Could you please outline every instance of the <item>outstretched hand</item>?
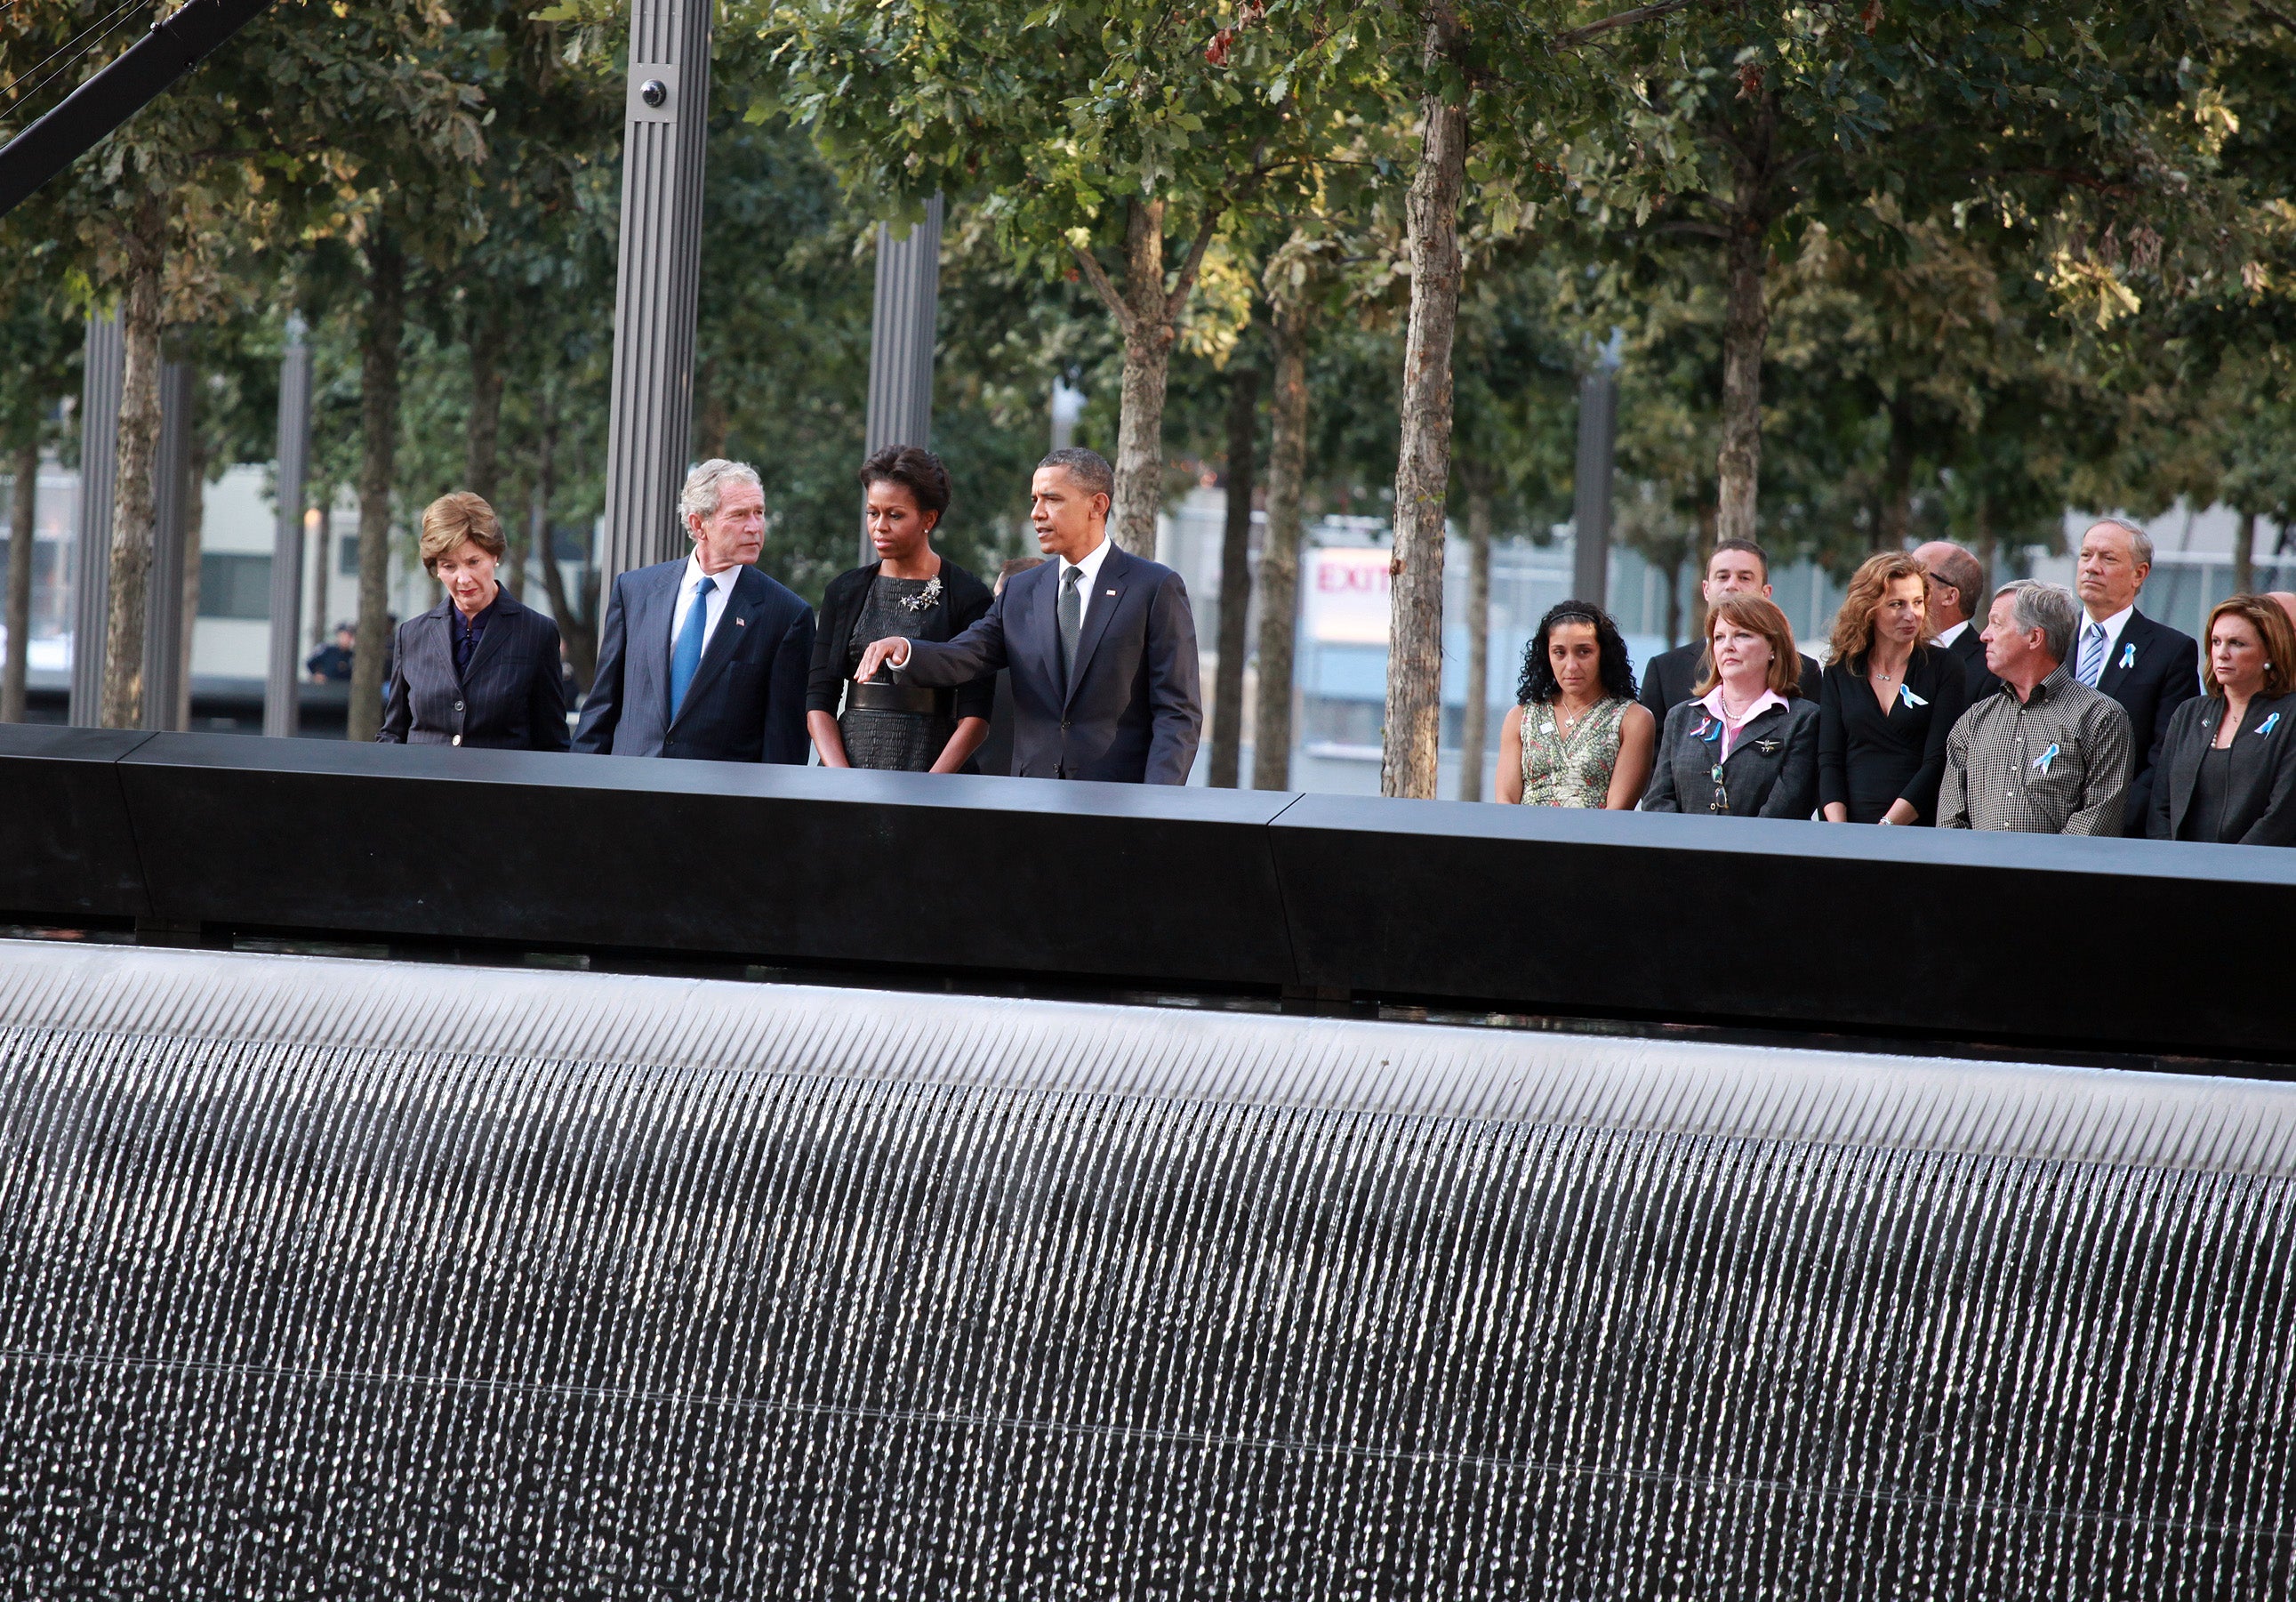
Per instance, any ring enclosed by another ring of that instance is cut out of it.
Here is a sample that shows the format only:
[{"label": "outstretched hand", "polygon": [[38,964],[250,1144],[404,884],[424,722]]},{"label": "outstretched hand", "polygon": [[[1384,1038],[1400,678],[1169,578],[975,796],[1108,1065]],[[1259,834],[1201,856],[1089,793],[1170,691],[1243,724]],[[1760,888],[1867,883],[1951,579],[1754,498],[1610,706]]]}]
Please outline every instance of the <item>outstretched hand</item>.
[{"label": "outstretched hand", "polygon": [[906,666],[908,642],[902,637],[895,637],[876,640],[865,647],[853,678],[856,683],[866,683],[874,678],[890,658],[898,653],[901,659],[894,666]]}]

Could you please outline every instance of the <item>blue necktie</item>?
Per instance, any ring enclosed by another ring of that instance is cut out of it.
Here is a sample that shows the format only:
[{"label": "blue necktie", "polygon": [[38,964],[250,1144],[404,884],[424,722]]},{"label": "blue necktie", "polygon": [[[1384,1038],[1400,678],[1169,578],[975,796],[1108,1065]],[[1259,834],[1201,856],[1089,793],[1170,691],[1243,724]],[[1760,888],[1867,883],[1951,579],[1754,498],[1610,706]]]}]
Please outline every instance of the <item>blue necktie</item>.
[{"label": "blue necktie", "polygon": [[676,718],[699,667],[702,653],[707,620],[707,597],[716,588],[713,579],[704,576],[697,587],[675,648],[671,665],[670,705],[672,720]]},{"label": "blue necktie", "polygon": [[2084,631],[2082,650],[2077,668],[2077,678],[2084,685],[2094,687],[2098,684],[2103,666],[2106,649],[2105,632],[2102,624],[2091,620]]}]

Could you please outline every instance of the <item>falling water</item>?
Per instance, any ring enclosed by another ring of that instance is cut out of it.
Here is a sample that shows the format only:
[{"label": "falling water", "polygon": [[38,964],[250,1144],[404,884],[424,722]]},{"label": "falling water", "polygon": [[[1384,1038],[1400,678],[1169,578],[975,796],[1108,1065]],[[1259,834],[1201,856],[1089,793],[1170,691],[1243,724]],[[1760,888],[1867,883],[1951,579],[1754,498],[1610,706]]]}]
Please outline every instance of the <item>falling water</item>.
[{"label": "falling water", "polygon": [[10,1595],[906,1598],[2283,1598],[2291,1591],[2295,1092],[2245,1082],[1426,1027],[237,956],[0,946],[0,1565]]}]

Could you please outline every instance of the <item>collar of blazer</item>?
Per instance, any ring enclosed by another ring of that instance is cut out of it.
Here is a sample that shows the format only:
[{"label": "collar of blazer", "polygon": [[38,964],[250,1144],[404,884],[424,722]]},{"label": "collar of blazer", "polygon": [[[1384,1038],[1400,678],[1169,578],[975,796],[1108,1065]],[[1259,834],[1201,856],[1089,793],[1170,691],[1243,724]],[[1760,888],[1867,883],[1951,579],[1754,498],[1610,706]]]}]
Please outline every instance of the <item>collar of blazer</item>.
[{"label": "collar of blazer", "polygon": [[[1784,748],[1784,735],[1777,727],[1779,721],[1789,718],[1794,702],[1791,699],[1784,706],[1769,706],[1742,727],[1725,766],[1749,752],[1754,752],[1766,758],[1776,756]],[[1696,727],[1694,722],[1691,727],[1694,734]],[[1701,711],[1702,719],[1709,716]]]},{"label": "collar of blazer", "polygon": [[[744,641],[764,591],[764,580],[750,565],[734,568],[733,586],[717,628],[709,637],[678,716],[701,703],[715,678],[721,674]],[[672,578],[669,587],[672,604],[683,579],[682,563]],[[666,623],[662,635],[665,664],[664,685],[667,692],[668,648]],[[669,727],[674,727],[679,719],[671,719]]]},{"label": "collar of blazer", "polygon": [[[506,586],[498,587],[494,620],[480,636],[463,679],[473,675],[485,661],[502,649],[501,641],[508,630],[501,626],[514,614],[525,610]],[[439,627],[430,631],[431,653],[436,657],[433,666],[443,670],[447,680],[457,680],[453,658],[455,609],[451,598],[445,598],[425,616],[438,620]]]},{"label": "collar of blazer", "polygon": [[[1131,578],[1138,562],[1110,538],[1109,551],[1102,562],[1095,583],[1096,591],[1086,606],[1079,637],[1077,659],[1068,678],[1066,702],[1074,699]],[[1057,606],[1057,577],[1054,590],[1055,612]],[[1057,641],[1055,637],[1055,654],[1052,660],[1057,661]]]},{"label": "collar of blazer", "polygon": [[[2288,711],[2296,711],[2296,698],[2283,698],[2288,704],[2260,695],[2251,698],[2239,730],[2228,746],[2226,785],[2230,799],[2247,793],[2249,787],[2259,783],[2279,752],[2273,735],[2289,727]],[[2198,766],[2208,759],[2228,702],[2219,696],[2207,694],[2188,702],[2202,709],[2197,716],[2198,737],[2185,744],[2170,794],[2170,834],[2173,839],[2180,828],[2194,794]],[[2256,737],[2267,717],[2275,710],[2284,712],[2272,735]]]},{"label": "collar of blazer", "polygon": [[[2097,689],[2110,695],[2139,661],[2144,660],[2158,626],[2140,611],[2132,611],[2114,644],[2098,679]],[[2081,615],[2081,626],[2085,628],[2089,620],[2085,610]],[[2079,649],[2077,634],[2074,655],[2077,662]]]}]

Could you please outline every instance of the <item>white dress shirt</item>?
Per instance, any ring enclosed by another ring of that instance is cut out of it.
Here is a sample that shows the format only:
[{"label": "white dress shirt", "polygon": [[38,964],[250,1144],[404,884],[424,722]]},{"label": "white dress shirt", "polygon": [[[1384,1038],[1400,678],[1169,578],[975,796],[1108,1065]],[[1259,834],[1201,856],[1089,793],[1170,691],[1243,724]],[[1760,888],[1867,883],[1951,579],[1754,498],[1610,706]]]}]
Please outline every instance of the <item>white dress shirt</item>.
[{"label": "white dress shirt", "polygon": [[1964,632],[1972,626],[1971,620],[1965,619],[1947,628],[1939,631],[1936,637],[1935,644],[1941,648],[1949,648]]},{"label": "white dress shirt", "polygon": [[2105,646],[2100,675],[2112,666],[2125,625],[2135,613],[2134,603],[2104,620],[2092,620],[2084,607],[2070,660],[2066,664],[2077,675],[2092,620],[2101,621],[2104,630]]},{"label": "white dress shirt", "polygon": [[[1111,541],[1105,537],[1080,562],[1071,563],[1064,558],[1061,559],[1057,585],[1065,587],[1070,570],[1081,570],[1082,577],[1079,585],[1079,627],[1089,613],[1094,602],[1097,577],[1111,548]],[[1054,603],[1057,609],[1059,591],[1056,587]]]},{"label": "white dress shirt", "polygon": [[741,571],[737,564],[715,574],[705,574],[696,555],[690,555],[672,611],[670,625],[670,642],[673,653],[691,608],[696,588],[705,576],[713,581],[713,589],[706,598],[701,645],[705,652],[722,618]]}]

